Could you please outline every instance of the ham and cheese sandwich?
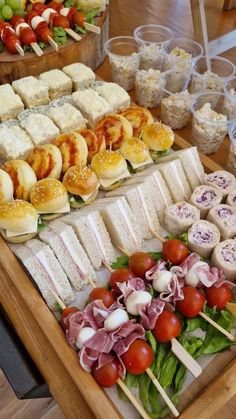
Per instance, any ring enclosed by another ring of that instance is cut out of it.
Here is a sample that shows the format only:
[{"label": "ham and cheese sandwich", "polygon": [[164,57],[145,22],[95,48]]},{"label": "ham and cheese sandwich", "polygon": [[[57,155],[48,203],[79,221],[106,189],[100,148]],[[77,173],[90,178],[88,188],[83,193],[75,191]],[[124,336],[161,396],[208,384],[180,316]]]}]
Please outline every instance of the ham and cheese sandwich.
[{"label": "ham and cheese sandwich", "polygon": [[69,199],[71,207],[76,208],[80,208],[85,205],[87,205],[94,201],[98,193],[98,189],[100,184],[95,172],[91,168],[87,166],[82,166],[81,168],[78,166],[73,166],[68,169],[63,178],[63,183],[66,189],[69,194]]},{"label": "ham and cheese sandwich", "polygon": [[207,220],[211,222],[216,225],[219,229],[221,234],[221,238],[224,240],[228,239],[233,238],[236,236],[236,208],[230,206],[226,204],[221,204],[213,207],[208,213]]},{"label": "ham and cheese sandwich", "polygon": [[10,245],[12,252],[19,258],[30,274],[33,280],[36,284],[50,309],[55,311],[57,310],[57,306],[55,298],[51,290],[59,296],[66,305],[72,302],[74,295],[68,280],[62,268],[50,247],[38,240],[31,240],[25,245]]},{"label": "ham and cheese sandwich", "polygon": [[211,255],[215,247],[220,241],[220,233],[218,227],[208,221],[204,220],[197,220],[191,227],[188,232],[188,244],[190,248],[193,252],[197,252],[202,258],[208,259]]},{"label": "ham and cheese sandwich", "polygon": [[90,129],[84,128],[85,129],[78,130],[78,132],[85,140],[87,144],[88,150],[88,163],[91,163],[92,159],[94,155],[105,150],[106,150],[106,145],[105,138],[102,136],[97,137],[94,131]]},{"label": "ham and cheese sandwich", "polygon": [[28,201],[29,199],[31,190],[33,186],[37,181],[35,173],[31,167],[26,161],[22,160],[11,160],[4,163],[2,169],[8,173],[12,180],[14,189],[14,199],[22,199]]},{"label": "ham and cheese sandwich", "polygon": [[69,95],[71,95],[72,91],[72,82],[71,78],[67,76],[64,72],[58,69],[53,69],[40,74],[39,79],[43,81],[47,86],[49,90],[49,94],[50,100]]},{"label": "ham and cheese sandwich", "polygon": [[203,184],[213,186],[222,192],[223,196],[223,200],[225,200],[226,196],[236,187],[236,180],[234,175],[228,172],[223,170],[221,170],[208,174],[206,174],[203,181]]},{"label": "ham and cheese sandwich", "polygon": [[223,271],[224,274],[228,280],[232,281],[236,281],[236,239],[229,239],[219,243],[215,248],[212,255],[211,261],[213,266],[215,266]]},{"label": "ham and cheese sandwich", "polygon": [[3,158],[6,160],[26,158],[28,154],[34,147],[33,143],[27,133],[17,125],[8,126],[8,125],[4,123],[0,125],[0,152]]},{"label": "ham and cheese sandwich", "polygon": [[0,203],[1,203],[13,200],[13,196],[14,188],[13,183],[11,178],[7,172],[1,169],[0,170]]},{"label": "ham and cheese sandwich", "polygon": [[48,177],[51,178],[59,179],[61,174],[62,168],[62,157],[59,148],[52,144],[46,144],[39,147],[34,148],[29,154],[27,158],[27,161],[34,171],[38,180],[40,180]]},{"label": "ham and cheese sandwich", "polygon": [[122,114],[130,123],[132,125],[134,138],[135,137],[139,138],[140,135],[145,126],[146,126],[153,123],[154,122],[153,117],[151,113],[148,109],[141,107],[135,106],[133,106],[121,112],[121,116]]},{"label": "ham and cheese sandwich", "polygon": [[130,173],[128,169],[126,161],[123,156],[119,153],[115,151],[106,150],[98,153],[93,157],[91,164],[92,168],[96,174],[100,182],[102,189],[107,191],[117,189],[126,178],[130,177]]},{"label": "ham and cheese sandwich", "polygon": [[127,119],[121,115],[117,114],[109,114],[101,119],[96,125],[94,129],[96,135],[99,137],[105,138],[106,146],[113,150],[118,150],[121,146],[123,142],[129,140],[133,135],[133,130],[131,125]]},{"label": "ham and cheese sandwich", "polygon": [[62,266],[72,286],[78,290],[83,288],[88,282],[88,277],[96,279],[95,272],[88,258],[75,233],[72,227],[60,221],[53,221],[48,225],[46,229],[39,234],[40,239],[46,243],[51,247]]},{"label": "ham and cheese sandwich", "polygon": [[200,212],[197,208],[190,204],[184,201],[182,201],[172,205],[165,210],[165,215],[164,219],[166,230],[175,236],[182,233],[187,232],[190,227],[198,220],[200,219]]},{"label": "ham and cheese sandwich", "polygon": [[49,103],[49,99],[48,88],[46,84],[42,81],[32,76],[29,76],[16,80],[12,82],[12,86],[14,90],[21,98],[27,108],[33,108],[38,106],[45,105]]},{"label": "ham and cheese sandwich", "polygon": [[58,128],[50,118],[40,113],[30,113],[26,118],[21,120],[20,125],[27,132],[35,146],[44,144],[49,143],[56,137],[61,133]]},{"label": "ham and cheese sandwich", "polygon": [[95,80],[95,74],[91,69],[91,68],[81,63],[74,63],[67,66],[63,67],[63,72],[68,76],[69,76],[73,83],[73,86],[74,90],[78,90],[84,87],[89,87]]},{"label": "ham and cheese sandwich", "polygon": [[192,194],[190,198],[190,203],[197,207],[200,210],[201,218],[206,218],[207,215],[210,209],[219,204],[222,202],[223,196],[222,192],[218,189],[213,186],[203,185],[196,187]]},{"label": "ham and cheese sandwich", "polygon": [[48,116],[52,119],[59,129],[61,133],[67,133],[72,132],[76,130],[81,129],[86,127],[86,121],[80,111],[74,107],[74,106],[69,103],[64,103],[60,106],[50,106],[49,109]]},{"label": "ham and cheese sandwich", "polygon": [[115,83],[109,82],[99,81],[97,81],[93,83],[91,87],[96,91],[110,104],[114,112],[120,111],[125,109],[129,107],[130,105],[130,97],[126,90],[124,89],[119,85]]},{"label": "ham and cheese sandwich", "polygon": [[139,169],[137,170],[141,170],[143,169],[148,165],[152,164],[154,162],[153,161],[150,155],[149,150],[145,143],[137,138],[131,137],[122,141],[120,148],[120,152],[126,160],[127,160],[134,170]]},{"label": "ham and cheese sandwich", "polygon": [[182,165],[180,160],[175,160],[170,162],[164,163],[157,165],[158,169],[162,175],[167,185],[173,200],[176,203],[180,201],[184,200],[188,201],[191,195],[191,190],[183,169]]},{"label": "ham and cheese sandwich", "polygon": [[111,264],[116,258],[114,249],[112,245],[111,240],[101,216],[98,211],[92,207],[92,204],[91,206],[81,209],[66,216],[60,219],[61,221],[73,227],[93,266],[96,270],[102,267],[103,261],[109,264]]},{"label": "ham and cheese sandwich", "polygon": [[87,163],[88,149],[87,144],[85,140],[81,135],[76,132],[72,133],[62,134],[54,140],[53,144],[58,147],[61,153],[62,157],[62,174],[65,174],[69,168],[76,165],[81,166],[86,165]]},{"label": "ham and cheese sandwich", "polygon": [[104,116],[108,114],[113,110],[110,104],[94,90],[91,88],[83,90],[78,90],[72,94],[73,100],[74,105],[79,109],[87,121],[90,127],[94,127],[99,120]]},{"label": "ham and cheese sandwich", "polygon": [[4,84],[0,86],[0,121],[2,122],[6,121],[10,119],[15,119],[24,109],[24,105],[20,97],[14,91],[11,85],[9,84]]}]

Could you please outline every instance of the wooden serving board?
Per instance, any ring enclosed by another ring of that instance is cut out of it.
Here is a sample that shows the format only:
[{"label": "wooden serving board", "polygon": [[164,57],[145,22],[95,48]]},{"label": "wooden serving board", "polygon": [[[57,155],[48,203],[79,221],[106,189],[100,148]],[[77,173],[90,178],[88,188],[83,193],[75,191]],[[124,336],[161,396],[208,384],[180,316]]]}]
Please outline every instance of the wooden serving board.
[{"label": "wooden serving board", "polygon": [[83,37],[78,43],[70,38],[66,45],[59,46],[59,50],[55,51],[50,45],[44,50],[44,54],[40,57],[33,53],[26,53],[23,57],[19,55],[11,54],[4,50],[0,55],[0,84],[9,83],[15,80],[29,75],[36,76],[45,71],[56,68],[60,69],[65,66],[77,62],[81,62],[95,70],[100,65],[101,65],[105,57],[104,45],[106,40],[108,39],[109,21],[109,10],[108,9],[100,15],[96,20],[96,24],[101,28],[101,34],[99,35],[90,32],[85,35],[80,35]]},{"label": "wooden serving board", "polygon": [[[61,328],[27,275],[2,238],[0,238],[0,302],[16,331],[41,373],[48,385],[52,395],[56,400],[68,419],[87,419],[95,417],[101,419],[109,418],[117,419],[122,417],[105,392],[96,384],[91,375],[81,369],[76,353],[69,345]],[[178,408],[182,413],[181,418],[186,419],[199,417],[203,419],[215,418],[217,413],[236,393],[236,359],[234,350],[228,350],[216,356],[199,377],[193,381],[181,396],[181,402]],[[206,171],[211,172],[222,168],[206,156],[201,155],[201,159]],[[181,149],[192,146],[176,134],[175,139],[175,149]]]}]

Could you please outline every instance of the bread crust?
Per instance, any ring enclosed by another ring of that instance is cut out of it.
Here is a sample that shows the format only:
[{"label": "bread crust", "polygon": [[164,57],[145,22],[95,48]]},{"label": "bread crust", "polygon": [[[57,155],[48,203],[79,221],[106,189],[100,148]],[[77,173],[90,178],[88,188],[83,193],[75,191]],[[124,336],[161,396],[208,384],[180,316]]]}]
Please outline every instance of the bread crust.
[{"label": "bread crust", "polygon": [[30,200],[33,205],[39,212],[43,212],[52,213],[59,210],[68,204],[68,195],[65,187],[59,180],[51,178],[48,178],[38,181],[32,188],[30,196]]}]

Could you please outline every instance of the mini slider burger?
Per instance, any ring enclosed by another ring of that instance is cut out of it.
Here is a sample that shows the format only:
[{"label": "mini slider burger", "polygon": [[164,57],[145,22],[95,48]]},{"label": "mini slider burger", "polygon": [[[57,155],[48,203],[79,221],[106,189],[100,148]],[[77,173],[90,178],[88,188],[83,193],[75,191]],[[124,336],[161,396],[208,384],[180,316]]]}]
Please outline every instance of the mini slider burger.
[{"label": "mini slider burger", "polygon": [[87,166],[82,166],[81,168],[78,166],[73,166],[68,169],[63,179],[63,184],[69,193],[69,199],[71,207],[75,208],[79,208],[85,205],[87,205],[94,201],[97,195],[100,184],[96,174],[92,169]]},{"label": "mini slider burger", "polygon": [[30,196],[30,200],[32,204],[40,215],[41,219],[46,220],[52,220],[57,218],[63,213],[69,213],[70,209],[69,198],[65,187],[59,180],[51,178],[47,178],[39,181],[32,188]]},{"label": "mini slider burger", "polygon": [[131,138],[124,141],[123,142],[121,146],[119,151],[132,167],[131,171],[134,170],[142,168],[149,164],[153,163],[153,161],[150,155],[149,150],[146,144],[142,141],[136,138]]},{"label": "mini slider burger", "polygon": [[148,146],[151,155],[154,160],[169,153],[170,148],[174,142],[174,133],[170,127],[160,122],[156,122],[147,126],[142,130],[141,137],[142,141]]},{"label": "mini slider burger", "polygon": [[13,199],[13,195],[14,189],[12,180],[8,173],[1,169],[0,170],[0,203],[6,202],[11,200]]},{"label": "mini slider burger", "polygon": [[30,192],[32,187],[37,181],[36,175],[30,165],[26,161],[22,160],[11,160],[4,163],[2,169],[8,173],[12,180],[14,188],[14,199],[22,199],[27,201],[29,200]]},{"label": "mini slider burger", "polygon": [[0,231],[4,239],[9,242],[14,243],[21,243],[26,241],[32,238],[37,234],[38,226],[38,221],[39,217],[37,212],[35,208],[28,202],[21,200],[14,200],[0,204]]},{"label": "mini slider burger", "polygon": [[96,154],[93,158],[91,164],[92,169],[94,170],[99,179],[102,189],[107,191],[115,189],[120,186],[123,181],[128,177],[130,177],[130,174],[128,170],[126,161],[120,153],[115,151],[106,150]]},{"label": "mini slider burger", "polygon": [[48,177],[51,178],[59,179],[61,174],[62,166],[62,158],[59,148],[52,144],[46,144],[39,147],[34,148],[27,157],[27,161],[34,171],[38,180],[40,180]]}]

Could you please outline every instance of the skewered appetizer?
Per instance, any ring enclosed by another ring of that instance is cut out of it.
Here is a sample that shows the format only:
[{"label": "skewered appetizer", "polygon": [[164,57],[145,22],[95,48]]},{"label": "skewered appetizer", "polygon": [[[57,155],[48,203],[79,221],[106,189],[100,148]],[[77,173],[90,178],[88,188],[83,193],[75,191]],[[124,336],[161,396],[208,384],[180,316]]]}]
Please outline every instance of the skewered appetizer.
[{"label": "skewered appetizer", "polygon": [[16,54],[18,53],[23,56],[24,55],[24,51],[21,47],[21,42],[19,38],[16,34],[16,33],[12,27],[9,22],[5,22],[1,20],[0,21],[0,37],[1,41],[8,51],[12,54]]}]

